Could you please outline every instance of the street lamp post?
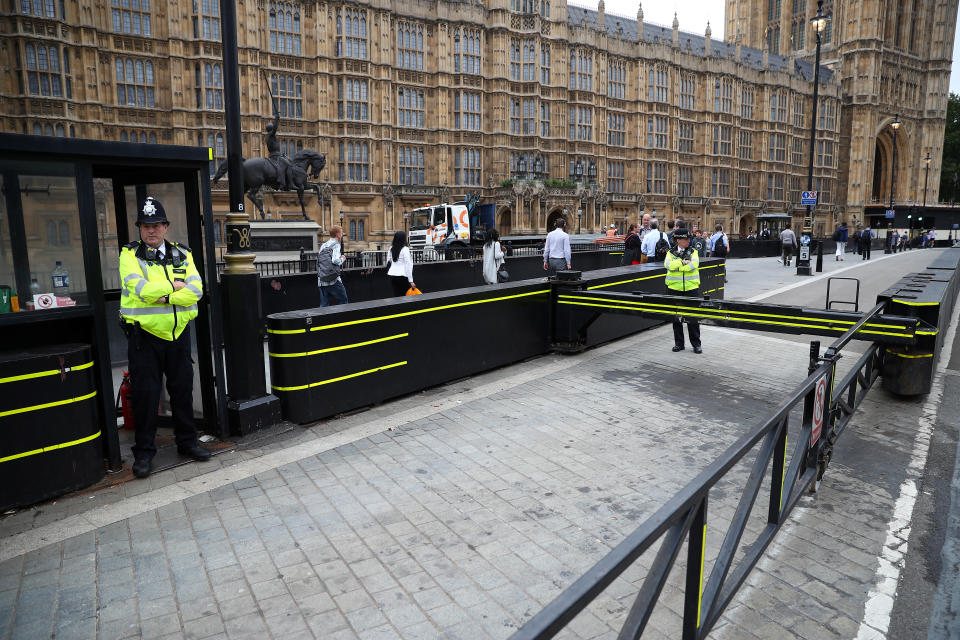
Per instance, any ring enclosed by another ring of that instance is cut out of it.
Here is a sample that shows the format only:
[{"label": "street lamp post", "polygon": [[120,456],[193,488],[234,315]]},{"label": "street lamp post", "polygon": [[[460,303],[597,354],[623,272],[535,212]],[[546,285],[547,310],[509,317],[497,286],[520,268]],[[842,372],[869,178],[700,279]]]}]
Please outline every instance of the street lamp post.
[{"label": "street lamp post", "polygon": [[[894,194],[896,174],[897,152],[897,135],[901,124],[898,113],[891,125],[893,132],[891,179],[889,203],[889,211],[894,211]],[[892,243],[891,245],[892,237],[890,231],[893,222],[888,218],[887,227],[887,237],[885,243],[885,254],[893,253]]]},{"label": "street lamp post", "polygon": [[[810,133],[810,142],[807,191],[813,191],[813,175],[819,90],[819,71],[821,56],[822,34],[826,27],[828,19],[823,12],[823,0],[818,0],[817,14],[809,21],[816,35],[816,52],[814,70],[814,83]],[[809,240],[812,233],[813,221],[813,205],[808,204],[801,237],[806,236],[806,245],[802,244],[797,261],[797,275],[812,275],[809,253]]]},{"label": "street lamp post", "polygon": [[923,204],[924,210],[926,206],[927,196],[928,180],[931,161],[932,159],[929,150],[924,158],[925,168],[925,180],[924,185]]},{"label": "street lamp post", "polygon": [[403,213],[405,232],[409,238],[410,227],[409,224],[410,216],[410,212],[405,209]]},{"label": "street lamp post", "polygon": [[581,231],[581,220],[583,212],[582,208],[578,208],[577,213],[578,222],[577,233],[579,235]]}]

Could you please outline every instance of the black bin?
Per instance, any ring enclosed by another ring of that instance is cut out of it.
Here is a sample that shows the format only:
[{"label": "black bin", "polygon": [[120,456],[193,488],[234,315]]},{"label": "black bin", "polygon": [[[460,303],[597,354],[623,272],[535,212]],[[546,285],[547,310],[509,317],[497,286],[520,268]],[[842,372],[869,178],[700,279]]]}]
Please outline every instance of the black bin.
[{"label": "black bin", "polygon": [[103,477],[105,472],[97,404],[94,363],[90,346],[85,344],[64,344],[25,349],[0,350],[0,510],[27,505],[91,485]]}]

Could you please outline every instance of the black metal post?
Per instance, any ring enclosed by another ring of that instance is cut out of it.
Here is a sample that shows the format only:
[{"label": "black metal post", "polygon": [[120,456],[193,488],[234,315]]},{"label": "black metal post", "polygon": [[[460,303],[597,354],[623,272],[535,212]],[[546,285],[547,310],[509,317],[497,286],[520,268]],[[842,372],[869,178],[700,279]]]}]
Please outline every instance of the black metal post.
[{"label": "black metal post", "polygon": [[[893,141],[890,191],[889,206],[890,211],[894,211],[894,195],[897,159],[897,134],[898,128],[897,124],[900,119],[896,115],[893,127]],[[889,254],[893,252],[891,231],[892,223],[888,218],[887,227],[887,236],[885,242],[885,254]]]},{"label": "black metal post", "polygon": [[[820,26],[815,24],[816,42],[816,52],[814,70],[814,81],[813,98],[810,133],[810,150],[809,155],[807,191],[813,191],[813,175],[816,138],[817,113],[819,92],[819,69],[821,57],[821,49],[822,39]],[[797,261],[796,275],[812,275],[810,264],[809,248],[805,253],[803,243],[801,243]],[[805,235],[811,238],[813,226],[813,205],[808,204],[801,237]],[[822,0],[818,4],[817,18],[822,18]],[[806,258],[801,257],[806,253]]]},{"label": "black metal post", "polygon": [[693,507],[695,514],[689,531],[685,589],[684,611],[682,626],[682,640],[696,640],[700,638],[701,597],[702,597],[705,554],[706,519],[707,515],[708,497],[704,494],[699,504]]},{"label": "black metal post", "polygon": [[280,418],[280,404],[278,398],[266,392],[266,379],[263,342],[264,335],[261,315],[260,278],[253,264],[255,257],[252,248],[249,219],[245,211],[242,160],[242,146],[236,6],[234,0],[220,0],[222,26],[224,105],[225,117],[230,210],[225,227],[227,245],[226,266],[221,282],[223,296],[224,340],[229,399],[227,409],[229,428],[232,433],[242,435],[276,423]]}]

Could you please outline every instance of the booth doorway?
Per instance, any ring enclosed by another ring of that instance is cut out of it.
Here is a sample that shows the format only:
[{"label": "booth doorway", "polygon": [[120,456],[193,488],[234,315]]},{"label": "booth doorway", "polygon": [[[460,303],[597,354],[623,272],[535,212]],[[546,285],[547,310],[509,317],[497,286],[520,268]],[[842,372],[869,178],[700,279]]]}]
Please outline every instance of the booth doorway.
[{"label": "booth doorway", "polygon": [[[97,414],[101,432],[96,439],[110,468],[120,470],[121,454],[115,407],[119,370],[125,364],[127,344],[118,324],[121,291],[118,272],[119,248],[138,237],[135,223],[137,204],[151,194],[163,203],[172,228],[168,239],[190,246],[206,289],[193,330],[196,387],[195,406],[200,429],[225,436],[226,395],[224,385],[219,289],[214,256],[214,236],[202,231],[213,228],[208,169],[208,150],[200,148],[0,134],[0,179],[3,189],[0,222],[0,284],[16,291],[23,304],[20,312],[0,308],[0,327],[5,343],[22,347],[44,348],[67,342],[90,345],[95,374]],[[36,308],[31,293],[46,293],[59,283],[52,308]]]}]

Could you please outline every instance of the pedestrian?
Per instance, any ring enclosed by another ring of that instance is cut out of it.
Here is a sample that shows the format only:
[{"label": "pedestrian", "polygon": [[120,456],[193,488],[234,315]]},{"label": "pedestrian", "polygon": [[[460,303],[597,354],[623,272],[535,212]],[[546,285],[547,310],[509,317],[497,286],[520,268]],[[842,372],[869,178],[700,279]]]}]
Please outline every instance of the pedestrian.
[{"label": "pedestrian", "polygon": [[507,257],[509,257],[513,255],[513,248],[512,241],[507,240],[505,244],[505,253]]},{"label": "pedestrian", "polygon": [[676,226],[676,220],[668,220],[666,224],[667,224],[667,231],[668,241],[670,244],[670,246],[673,246],[673,232]]},{"label": "pedestrian", "polygon": [[342,265],[345,261],[345,257],[342,253],[342,242],[343,230],[339,225],[335,225],[330,228],[330,238],[322,245],[318,253],[317,263],[318,283],[321,299],[320,307],[324,307],[348,303],[348,296],[341,278]]},{"label": "pedestrian", "polygon": [[871,246],[874,235],[868,224],[860,233],[860,240],[861,256],[862,260],[869,260],[871,257]]},{"label": "pedestrian", "polygon": [[606,232],[606,236],[610,238],[611,238],[616,236],[616,228],[614,224],[611,224],[607,230]]},{"label": "pedestrian", "polygon": [[899,236],[898,232],[895,228],[891,233],[890,242],[891,252],[896,253],[899,243]]},{"label": "pedestrian", "polygon": [[721,224],[717,224],[715,227],[715,233],[709,238],[709,249],[711,257],[724,258],[728,255],[730,246],[728,238],[724,232]]},{"label": "pedestrian", "polygon": [[159,200],[148,196],[138,211],[136,223],[141,239],[123,246],[119,260],[119,273],[122,286],[120,313],[123,328],[128,340],[128,357],[133,395],[135,432],[133,474],[140,479],[149,476],[156,451],[157,414],[164,375],[171,405],[176,446],[179,453],[199,461],[208,460],[212,454],[199,443],[193,413],[193,370],[189,324],[198,314],[198,303],[203,294],[203,285],[190,249],[183,245],[165,240],[170,224]]},{"label": "pedestrian", "polygon": [[763,227],[760,233],[760,240],[769,240],[771,237],[771,232],[766,223],[764,223]]},{"label": "pedestrian", "polygon": [[780,261],[789,268],[794,249],[798,247],[796,236],[791,229],[791,224],[788,222],[785,226],[784,230],[780,233],[781,246],[782,252],[782,258]]},{"label": "pedestrian", "polygon": [[647,213],[644,213],[641,222],[641,226],[638,230],[639,239],[641,242],[650,231],[651,215]]},{"label": "pedestrian", "polygon": [[407,234],[403,231],[396,231],[393,238],[391,248],[388,252],[387,259],[388,270],[387,271],[393,291],[395,297],[404,296],[411,289],[416,288],[412,275],[413,265],[412,255],[407,244]]},{"label": "pedestrian", "polygon": [[699,257],[707,255],[709,243],[709,239],[706,235],[705,231],[701,230],[692,232],[691,245],[697,252]]},{"label": "pedestrian", "polygon": [[641,261],[646,263],[661,262],[665,259],[670,246],[668,234],[661,232],[658,227],[660,223],[654,218],[651,222],[651,232],[647,234],[642,243],[641,248],[641,253],[643,257]]},{"label": "pedestrian", "polygon": [[640,258],[642,242],[638,232],[636,223],[630,223],[624,243],[624,251],[621,263],[623,265],[629,265],[640,264]]},{"label": "pedestrian", "polygon": [[858,255],[862,255],[861,244],[861,236],[863,227],[862,224],[858,224],[855,232],[852,237],[854,253]]},{"label": "pedestrian", "polygon": [[499,241],[499,233],[494,227],[487,231],[483,248],[483,277],[486,284],[496,284],[499,282],[498,275],[498,271],[505,261],[505,256]]},{"label": "pedestrian", "polygon": [[936,232],[935,228],[931,228],[929,234],[929,245],[930,249],[935,247],[936,237]]},{"label": "pedestrian", "polygon": [[746,239],[748,240],[755,241],[757,238],[756,233],[755,235],[754,230],[751,226],[751,228],[749,228],[748,234]]},{"label": "pedestrian", "polygon": [[[690,239],[688,230],[684,227],[674,229],[674,238],[675,244],[668,252],[665,261],[666,272],[665,281],[668,294],[695,298],[699,297],[700,278],[699,273],[699,256],[696,250],[690,247]],[[695,316],[686,318],[687,322],[689,338],[695,354],[701,354],[702,350],[699,323]],[[672,323],[675,343],[671,351],[678,352],[685,349],[682,324],[679,317],[675,317]]]},{"label": "pedestrian", "polygon": [[834,239],[836,242],[836,250],[835,261],[843,261],[844,259],[846,244],[849,237],[849,231],[844,220],[834,232]]},{"label": "pedestrian", "polygon": [[900,234],[900,250],[901,252],[905,251],[908,245],[909,241],[909,234],[905,231]]},{"label": "pedestrian", "polygon": [[555,229],[548,234],[545,243],[543,253],[544,262],[543,267],[548,272],[548,276],[554,276],[556,272],[564,269],[571,270],[571,252],[569,236],[565,231],[566,222],[565,218],[561,217],[556,220]]}]

